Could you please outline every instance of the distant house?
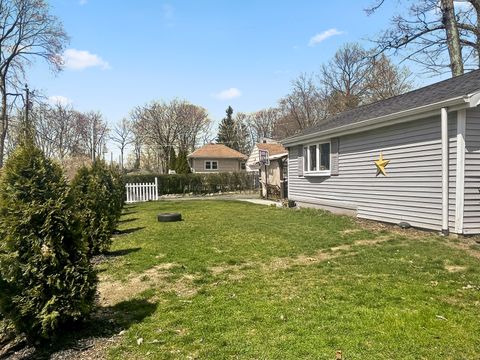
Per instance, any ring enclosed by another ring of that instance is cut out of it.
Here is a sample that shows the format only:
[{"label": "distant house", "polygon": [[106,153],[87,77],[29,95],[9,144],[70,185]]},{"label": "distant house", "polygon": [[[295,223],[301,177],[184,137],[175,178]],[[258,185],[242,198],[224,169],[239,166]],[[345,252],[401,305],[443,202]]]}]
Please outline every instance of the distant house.
[{"label": "distant house", "polygon": [[222,144],[207,144],[191,153],[187,157],[191,168],[193,172],[200,173],[236,172],[245,172],[246,170],[245,164],[247,159],[247,156]]},{"label": "distant house", "polygon": [[[254,147],[246,163],[247,171],[255,172],[259,172],[260,178],[260,182],[262,186],[262,196],[267,197],[285,197],[286,190],[287,164],[288,151],[284,146],[271,139],[264,139],[261,143],[257,143]],[[260,166],[259,159],[259,150],[268,151],[270,165],[265,166]],[[269,193],[267,195],[267,188],[269,189]]]},{"label": "distant house", "polygon": [[353,214],[362,218],[394,223],[407,223],[412,226],[460,234],[480,234],[480,108],[480,69],[395,97],[356,108],[337,115],[282,141],[288,149],[288,188],[289,198],[301,206],[322,207],[335,212]]}]

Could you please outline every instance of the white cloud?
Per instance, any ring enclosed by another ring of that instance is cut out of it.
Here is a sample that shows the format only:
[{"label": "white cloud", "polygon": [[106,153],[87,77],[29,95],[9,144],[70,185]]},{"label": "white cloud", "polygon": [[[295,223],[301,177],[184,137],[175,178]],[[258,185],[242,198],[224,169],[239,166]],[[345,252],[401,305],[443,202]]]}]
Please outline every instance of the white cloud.
[{"label": "white cloud", "polygon": [[51,104],[55,105],[59,104],[64,106],[72,104],[73,102],[70,98],[60,95],[51,95],[53,96],[49,96],[48,100]]},{"label": "white cloud", "polygon": [[214,95],[217,99],[222,100],[227,100],[239,97],[242,95],[240,90],[236,88],[231,88],[224,90]]},{"label": "white cloud", "polygon": [[104,70],[110,69],[109,63],[96,54],[92,54],[86,50],[68,49],[64,53],[63,57],[64,63],[64,67],[68,69],[77,70],[81,70],[90,67],[99,67]]},{"label": "white cloud", "polygon": [[312,47],[317,45],[330,37],[344,34],[344,32],[340,31],[335,28],[332,28],[317,34],[311,38],[308,45]]}]

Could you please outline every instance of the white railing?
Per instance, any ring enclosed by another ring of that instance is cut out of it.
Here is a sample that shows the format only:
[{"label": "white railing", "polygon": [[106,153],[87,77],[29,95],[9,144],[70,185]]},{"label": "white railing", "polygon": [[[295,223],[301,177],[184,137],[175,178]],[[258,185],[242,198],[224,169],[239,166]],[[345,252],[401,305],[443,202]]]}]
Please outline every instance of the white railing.
[{"label": "white railing", "polygon": [[155,183],[126,183],[126,203],[144,202],[147,201],[158,200],[158,178],[155,178]]}]

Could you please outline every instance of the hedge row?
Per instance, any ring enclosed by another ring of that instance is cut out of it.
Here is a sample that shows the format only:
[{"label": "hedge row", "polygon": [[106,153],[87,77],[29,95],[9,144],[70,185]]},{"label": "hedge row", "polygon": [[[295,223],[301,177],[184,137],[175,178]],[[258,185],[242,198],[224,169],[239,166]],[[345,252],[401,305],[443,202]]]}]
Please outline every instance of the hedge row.
[{"label": "hedge row", "polygon": [[233,173],[221,173],[201,174],[197,173],[185,174],[173,174],[169,175],[161,174],[135,175],[126,175],[125,179],[127,183],[153,183],[158,177],[158,191],[159,195],[176,194],[185,194],[189,193],[198,194],[204,194],[221,192],[242,191],[249,191],[258,189],[258,179],[258,175],[250,173],[245,173],[235,172]]}]

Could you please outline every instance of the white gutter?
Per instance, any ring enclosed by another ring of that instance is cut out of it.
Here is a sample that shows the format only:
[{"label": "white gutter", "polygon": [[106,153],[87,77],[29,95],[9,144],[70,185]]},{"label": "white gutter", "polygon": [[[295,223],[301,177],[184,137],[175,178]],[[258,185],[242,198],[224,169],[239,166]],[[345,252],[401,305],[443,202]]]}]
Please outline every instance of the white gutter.
[{"label": "white gutter", "polygon": [[335,136],[340,136],[368,130],[381,127],[387,125],[391,125],[414,120],[430,116],[438,116],[438,108],[448,108],[448,111],[454,111],[468,107],[474,107],[480,104],[480,91],[466,96],[460,96],[439,102],[387,115],[369,119],[346,125],[341,126],[328,130],[315,132],[315,133],[291,137],[291,141],[288,137],[280,142],[286,147],[302,144],[313,139],[318,140]]},{"label": "white gutter", "polygon": [[448,152],[449,148],[448,127],[448,112],[447,108],[443,107],[441,109],[441,132],[442,166],[442,232],[444,235],[448,235],[449,229],[449,202],[448,204],[449,196],[449,156]]}]

